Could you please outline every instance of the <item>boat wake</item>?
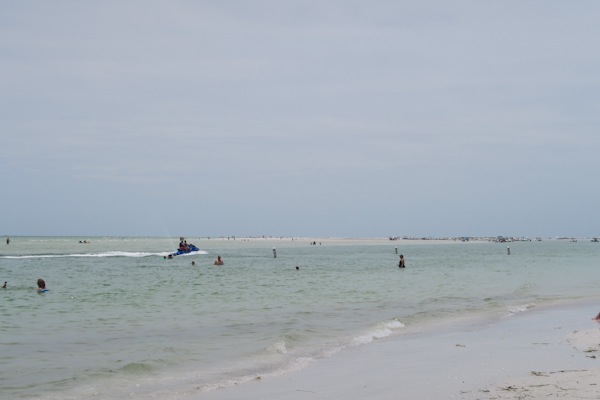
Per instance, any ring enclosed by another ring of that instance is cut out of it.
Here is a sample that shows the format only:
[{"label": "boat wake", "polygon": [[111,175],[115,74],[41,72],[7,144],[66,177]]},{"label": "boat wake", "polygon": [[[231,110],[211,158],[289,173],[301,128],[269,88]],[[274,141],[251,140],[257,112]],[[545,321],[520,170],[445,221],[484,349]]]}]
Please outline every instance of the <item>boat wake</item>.
[{"label": "boat wake", "polygon": [[[156,256],[167,256],[170,252],[136,252],[114,251],[106,251],[108,252],[90,253],[60,254],[40,254],[20,255],[0,256],[0,258],[7,259],[32,259],[55,258],[90,258],[113,257],[123,257],[138,258]],[[206,251],[198,251],[193,254],[208,254]]]}]

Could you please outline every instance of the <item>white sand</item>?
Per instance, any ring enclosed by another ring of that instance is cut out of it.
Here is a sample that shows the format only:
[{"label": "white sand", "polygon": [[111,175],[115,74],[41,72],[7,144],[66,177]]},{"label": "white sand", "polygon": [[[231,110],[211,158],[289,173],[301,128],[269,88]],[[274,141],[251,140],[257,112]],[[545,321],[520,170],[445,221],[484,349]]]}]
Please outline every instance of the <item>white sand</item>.
[{"label": "white sand", "polygon": [[[600,365],[573,370],[556,370],[534,371],[527,377],[515,380],[511,383],[482,390],[477,398],[488,399],[542,399],[553,398],[576,399],[600,399]],[[574,356],[579,358],[583,354],[593,360],[600,356],[600,328],[575,331],[568,335],[566,340],[575,349],[582,353]]]},{"label": "white sand", "polygon": [[596,399],[600,398],[600,369],[592,369],[590,370],[564,371],[538,372],[532,371],[531,377],[516,381],[508,385],[480,391],[477,396],[472,398],[481,399],[545,399],[552,398],[575,399]]},{"label": "white sand", "polygon": [[588,304],[543,310],[533,309],[508,318],[501,318],[485,323],[464,323],[426,332],[408,332],[353,349],[348,349],[328,358],[315,360],[303,369],[275,376],[258,376],[249,382],[208,392],[199,392],[195,398],[216,400],[255,399],[437,399],[543,399],[554,398],[577,399],[600,399],[600,331],[598,323],[590,319],[600,310],[600,306]]}]

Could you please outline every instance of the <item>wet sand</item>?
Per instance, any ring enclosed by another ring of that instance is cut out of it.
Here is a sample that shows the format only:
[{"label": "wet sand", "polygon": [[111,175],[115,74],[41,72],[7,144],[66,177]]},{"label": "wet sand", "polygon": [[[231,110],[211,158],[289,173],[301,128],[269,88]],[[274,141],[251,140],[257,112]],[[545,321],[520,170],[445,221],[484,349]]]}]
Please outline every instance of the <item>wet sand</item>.
[{"label": "wet sand", "polygon": [[600,309],[600,303],[563,305],[542,309],[533,308],[510,317],[501,316],[485,320],[458,321],[453,323],[413,331],[408,326],[406,332],[363,346],[345,350],[328,358],[314,360],[304,368],[275,376],[264,375],[242,384],[197,394],[194,398],[215,400],[254,399],[366,399],[545,399],[550,398],[583,399],[600,398],[600,325],[591,319]]}]

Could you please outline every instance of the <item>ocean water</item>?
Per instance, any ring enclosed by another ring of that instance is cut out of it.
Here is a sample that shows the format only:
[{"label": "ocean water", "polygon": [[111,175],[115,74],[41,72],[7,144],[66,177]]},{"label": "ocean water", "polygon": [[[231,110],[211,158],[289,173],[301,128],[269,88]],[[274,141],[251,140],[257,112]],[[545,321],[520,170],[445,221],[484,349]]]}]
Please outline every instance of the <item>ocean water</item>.
[{"label": "ocean water", "polygon": [[[84,238],[91,243],[78,243],[83,239],[66,237],[14,237],[8,246],[3,241],[0,248],[0,282],[7,281],[7,289],[0,289],[0,399],[110,399],[153,398],[161,400],[183,399],[223,387],[293,371],[319,359],[393,335],[413,334],[466,319],[488,323],[542,306],[598,298],[600,282],[600,244],[588,240],[497,243],[479,242],[421,242],[377,240],[322,240],[311,246],[309,239],[213,239],[187,238],[204,253],[165,259],[178,245],[178,238]],[[44,278],[50,291],[38,295],[35,289],[39,277]],[[406,269],[398,269],[399,253],[406,255]],[[226,265],[213,266],[216,255],[221,255]]]}]

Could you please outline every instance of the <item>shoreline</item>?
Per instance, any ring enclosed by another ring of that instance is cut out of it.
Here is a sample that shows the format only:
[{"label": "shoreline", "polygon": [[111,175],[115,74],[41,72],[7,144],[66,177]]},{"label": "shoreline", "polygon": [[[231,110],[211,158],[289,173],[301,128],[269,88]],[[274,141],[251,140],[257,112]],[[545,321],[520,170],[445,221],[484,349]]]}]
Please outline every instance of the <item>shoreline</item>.
[{"label": "shoreline", "polygon": [[229,387],[193,394],[192,399],[229,400],[252,398],[269,400],[283,398],[291,400],[336,398],[353,399],[391,399],[395,398],[432,399],[452,398],[464,400],[542,398],[561,393],[568,398],[595,398],[600,395],[600,330],[597,322],[590,319],[600,310],[600,304],[590,302],[535,309],[491,322],[478,323],[468,322],[436,331],[399,334],[360,347],[348,349],[331,357],[317,360],[299,370],[275,376],[258,376],[252,381]]}]

